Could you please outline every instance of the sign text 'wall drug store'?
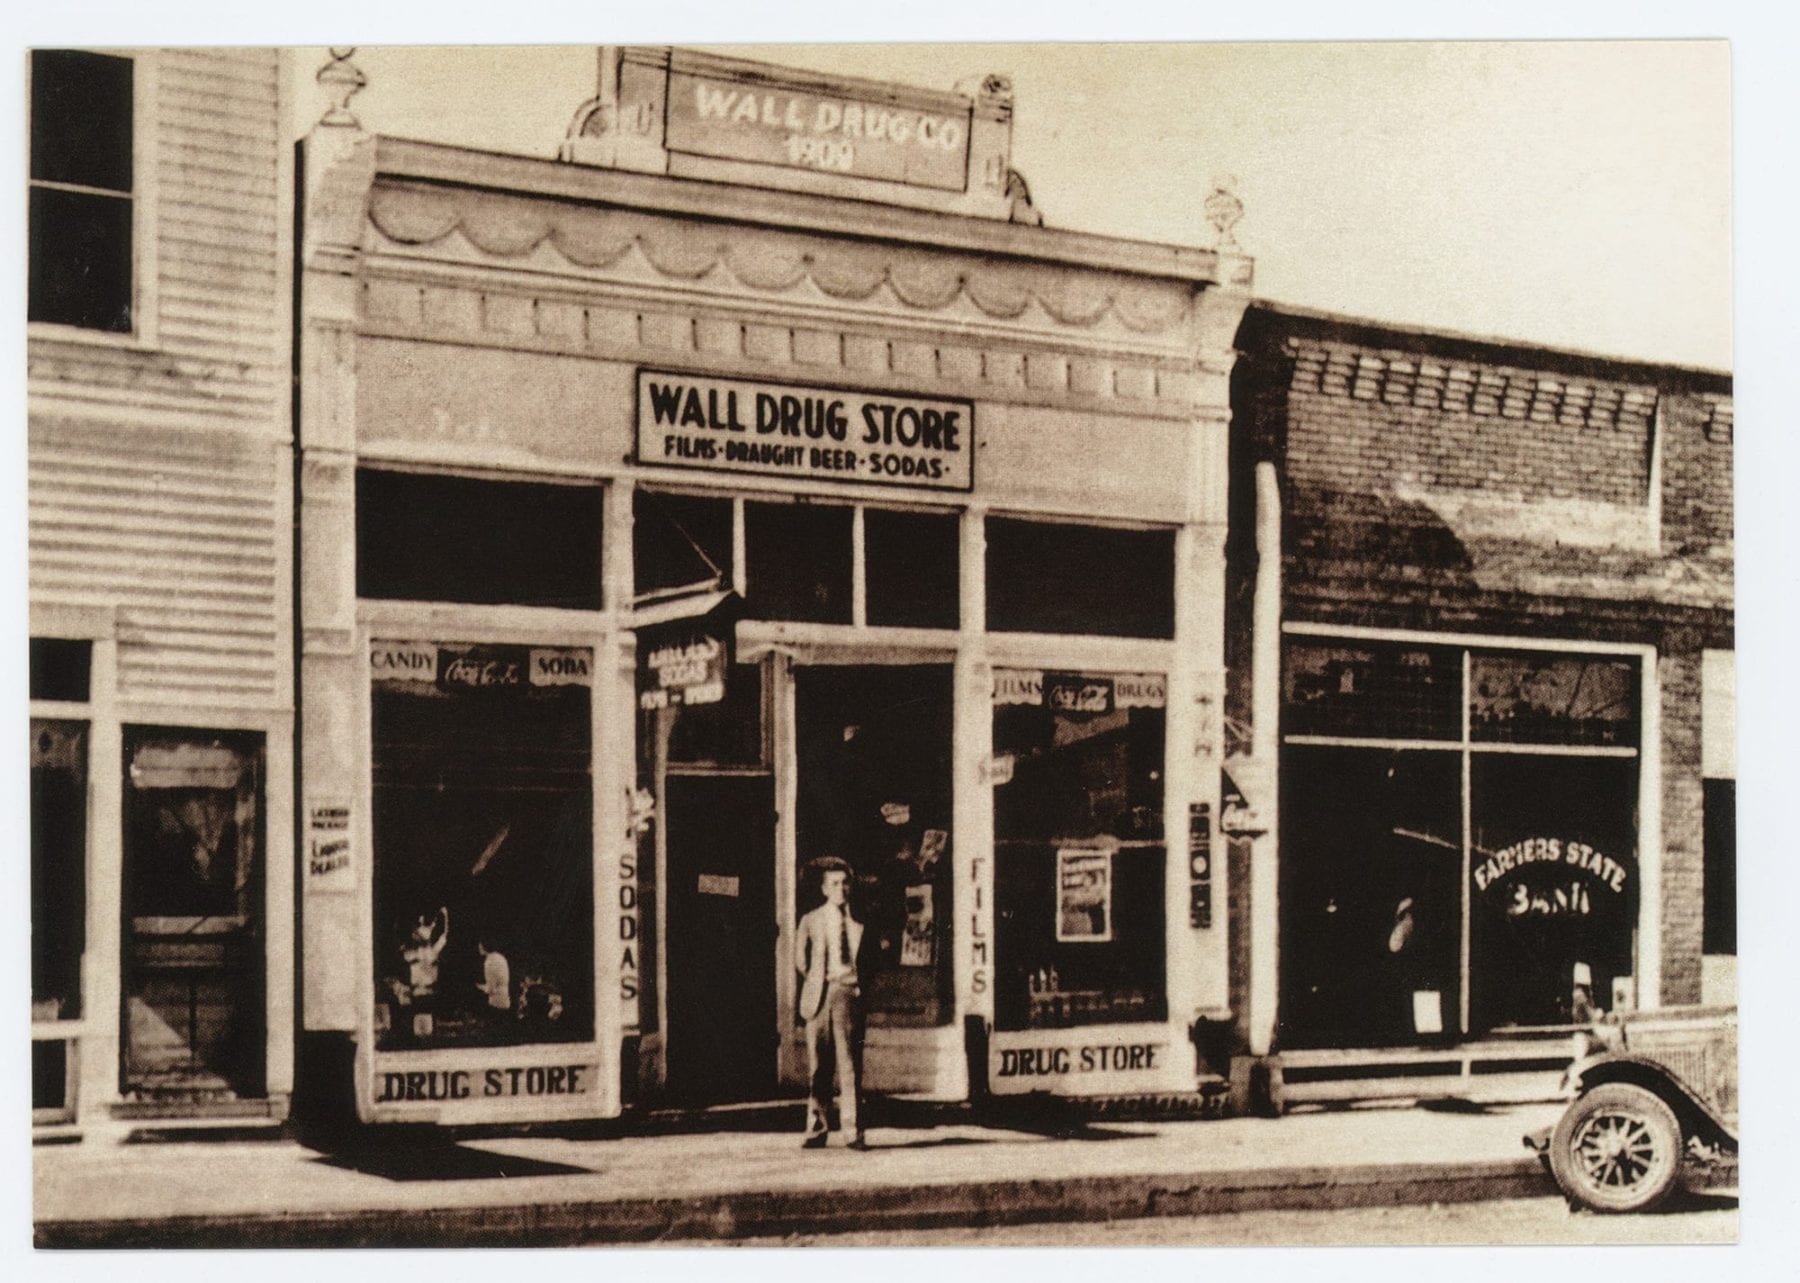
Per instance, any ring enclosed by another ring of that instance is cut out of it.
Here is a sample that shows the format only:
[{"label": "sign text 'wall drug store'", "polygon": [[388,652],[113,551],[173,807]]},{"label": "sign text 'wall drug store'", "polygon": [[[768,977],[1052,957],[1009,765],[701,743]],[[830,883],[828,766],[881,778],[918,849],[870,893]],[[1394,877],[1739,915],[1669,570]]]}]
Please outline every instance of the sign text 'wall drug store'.
[{"label": "sign text 'wall drug store'", "polygon": [[974,410],[971,402],[671,374],[641,369],[637,389],[637,458],[643,464],[843,482],[968,491],[973,488]]}]

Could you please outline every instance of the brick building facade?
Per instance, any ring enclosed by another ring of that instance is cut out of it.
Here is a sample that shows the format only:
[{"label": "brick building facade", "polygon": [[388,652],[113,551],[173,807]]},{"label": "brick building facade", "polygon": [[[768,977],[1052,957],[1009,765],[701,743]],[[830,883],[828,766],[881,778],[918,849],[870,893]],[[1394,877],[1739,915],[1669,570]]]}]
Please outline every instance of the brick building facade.
[{"label": "brick building facade", "polygon": [[[1239,885],[1261,886],[1235,906],[1234,1002],[1240,1038],[1254,1051],[1333,1051],[1501,1038],[1626,1003],[1650,1006],[1725,997],[1704,981],[1706,917],[1729,918],[1731,863],[1713,814],[1713,887],[1707,887],[1707,805],[1729,807],[1730,792],[1703,785],[1703,712],[1712,713],[1712,743],[1727,741],[1732,618],[1731,393],[1730,376],[1418,331],[1258,304],[1246,314],[1234,376],[1232,590],[1227,635],[1234,773],[1260,817],[1258,835],[1234,844]],[[1537,886],[1546,867],[1562,875],[1604,844],[1621,848],[1617,884],[1601,904],[1580,881]],[[1442,919],[1437,966],[1408,972],[1401,959],[1427,940],[1432,884]],[[1398,986],[1392,1019],[1343,1017],[1344,1006],[1379,1005],[1383,986]],[[1558,957],[1536,981],[1522,978],[1525,957],[1546,950]],[[1499,997],[1499,984],[1544,987],[1541,1002]],[[1551,833],[1586,828],[1603,844]]]}]

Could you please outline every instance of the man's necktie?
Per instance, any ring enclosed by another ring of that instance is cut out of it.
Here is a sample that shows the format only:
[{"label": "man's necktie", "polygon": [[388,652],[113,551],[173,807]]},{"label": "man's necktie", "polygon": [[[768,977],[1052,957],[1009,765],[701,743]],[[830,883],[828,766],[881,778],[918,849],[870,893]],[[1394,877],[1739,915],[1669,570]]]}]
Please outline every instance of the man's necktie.
[{"label": "man's necktie", "polygon": [[848,921],[848,914],[840,910],[839,917],[839,962],[846,967],[851,966],[851,958],[849,944]]}]

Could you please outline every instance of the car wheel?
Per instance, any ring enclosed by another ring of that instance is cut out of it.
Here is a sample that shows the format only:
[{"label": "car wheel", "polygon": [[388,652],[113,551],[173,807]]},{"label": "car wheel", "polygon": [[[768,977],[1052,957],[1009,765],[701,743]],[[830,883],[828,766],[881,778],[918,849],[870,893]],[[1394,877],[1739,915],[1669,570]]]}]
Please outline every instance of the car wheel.
[{"label": "car wheel", "polygon": [[1666,1103],[1652,1091],[1631,1084],[1607,1082],[1587,1092],[1570,1105],[1555,1128],[1549,1150],[1551,1168],[1561,1190],[1576,1203],[1601,1212],[1633,1212],[1651,1209],[1667,1197],[1679,1182],[1683,1140],[1679,1121]]}]

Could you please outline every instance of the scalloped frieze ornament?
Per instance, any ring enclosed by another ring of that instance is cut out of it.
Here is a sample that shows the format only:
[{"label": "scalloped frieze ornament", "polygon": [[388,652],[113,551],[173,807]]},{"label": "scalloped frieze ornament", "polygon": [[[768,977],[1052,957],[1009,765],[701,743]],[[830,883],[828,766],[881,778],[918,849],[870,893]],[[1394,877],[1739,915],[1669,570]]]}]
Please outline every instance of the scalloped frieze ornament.
[{"label": "scalloped frieze ornament", "polygon": [[653,214],[498,193],[407,184],[383,184],[371,190],[368,218],[388,240],[407,246],[433,245],[458,232],[477,250],[494,258],[517,259],[549,244],[566,262],[592,271],[612,267],[634,247],[660,276],[687,283],[721,271],[749,290],[782,294],[808,281],[826,296],[843,301],[866,301],[885,285],[909,308],[938,312],[964,298],[985,316],[1008,321],[1022,316],[1034,305],[1065,326],[1092,328],[1110,314],[1127,330],[1142,335],[1161,334],[1191,317],[1195,286],[1092,269],[984,257],[973,254],[674,219]]}]

